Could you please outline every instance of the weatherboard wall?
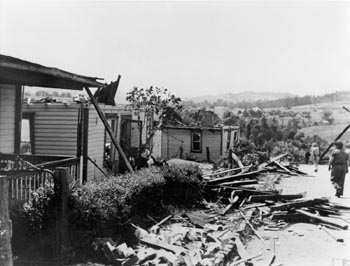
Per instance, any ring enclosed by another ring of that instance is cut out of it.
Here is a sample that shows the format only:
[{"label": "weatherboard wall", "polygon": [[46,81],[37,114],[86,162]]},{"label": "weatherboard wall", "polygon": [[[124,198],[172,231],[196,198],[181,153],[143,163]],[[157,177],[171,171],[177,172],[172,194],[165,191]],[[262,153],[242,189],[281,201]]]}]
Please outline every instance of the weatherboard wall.
[{"label": "weatherboard wall", "polygon": [[0,153],[15,153],[15,124],[16,94],[15,85],[6,85],[0,84]]},{"label": "weatherboard wall", "polygon": [[75,157],[77,153],[77,135],[78,115],[81,104],[64,105],[62,104],[27,104],[23,106],[23,113],[34,113],[34,132],[35,154],[38,155],[59,155]]},{"label": "weatherboard wall", "polygon": [[207,157],[206,148],[209,147],[211,160],[216,160],[220,157],[221,153],[222,131],[216,129],[212,130],[208,129],[202,129],[202,147],[201,152],[191,152],[191,129],[181,128],[165,128],[162,130],[161,145],[157,145],[161,147],[161,157],[167,160],[173,158],[180,158],[180,146],[183,150],[183,158],[185,158],[186,154],[190,155],[192,157],[197,161],[206,161]]}]

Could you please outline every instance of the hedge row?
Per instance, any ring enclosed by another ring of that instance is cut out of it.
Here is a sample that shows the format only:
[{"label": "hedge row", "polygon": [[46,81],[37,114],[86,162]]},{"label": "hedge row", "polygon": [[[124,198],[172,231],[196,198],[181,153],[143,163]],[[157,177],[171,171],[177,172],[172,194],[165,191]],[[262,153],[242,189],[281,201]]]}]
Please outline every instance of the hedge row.
[{"label": "hedge row", "polygon": [[[112,177],[97,181],[92,181],[83,186],[74,186],[70,187],[69,204],[69,222],[73,249],[76,254],[87,254],[92,240],[97,237],[123,238],[124,241],[133,243],[131,222],[143,226],[149,226],[152,222],[144,218],[148,215],[156,219],[162,219],[175,208],[185,208],[193,206],[201,199],[201,172],[197,166],[187,166],[167,166],[162,169],[154,168],[143,169],[132,174],[127,174],[116,177]],[[45,246],[45,253],[52,254],[54,249],[56,205],[54,189],[47,188],[39,190],[33,194],[33,199],[22,206],[12,209],[11,214],[14,228],[13,243],[15,253],[21,251],[30,243],[37,243],[37,250],[42,250],[41,246]],[[34,248],[29,252],[33,252]]]}]

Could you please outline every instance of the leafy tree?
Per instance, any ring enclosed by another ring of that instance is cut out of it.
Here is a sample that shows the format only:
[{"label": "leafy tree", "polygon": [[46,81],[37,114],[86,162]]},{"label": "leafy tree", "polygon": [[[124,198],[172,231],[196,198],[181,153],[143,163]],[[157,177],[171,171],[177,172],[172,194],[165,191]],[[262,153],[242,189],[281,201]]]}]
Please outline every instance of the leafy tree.
[{"label": "leafy tree", "polygon": [[[146,143],[148,144],[156,132],[158,130],[162,128],[164,120],[168,121],[172,115],[174,116],[177,111],[181,111],[183,107],[181,103],[181,98],[177,97],[169,92],[167,88],[160,88],[151,86],[148,88],[141,88],[135,87],[129,92],[127,94],[126,100],[131,104],[133,108],[138,114],[138,120],[142,122],[142,128],[140,128],[140,132],[146,125],[146,137],[147,135]],[[159,118],[156,127],[154,121],[155,117]],[[141,113],[144,113],[143,118],[141,118]]]},{"label": "leafy tree", "polygon": [[327,121],[331,124],[333,124],[334,120],[334,118],[332,116],[332,111],[324,110],[322,113],[322,119]]},{"label": "leafy tree", "polygon": [[221,121],[219,117],[213,111],[207,110],[204,107],[198,110],[188,110],[184,112],[183,122],[188,125],[212,127],[220,123]]}]

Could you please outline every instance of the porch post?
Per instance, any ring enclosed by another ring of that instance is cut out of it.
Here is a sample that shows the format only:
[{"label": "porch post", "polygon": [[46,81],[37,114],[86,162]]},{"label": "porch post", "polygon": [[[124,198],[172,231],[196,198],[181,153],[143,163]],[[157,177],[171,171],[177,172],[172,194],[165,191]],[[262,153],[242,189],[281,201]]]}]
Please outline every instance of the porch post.
[{"label": "porch post", "polygon": [[98,104],[96,100],[88,87],[85,87],[85,89],[89,96],[91,100],[91,101],[95,108],[100,118],[104,125],[107,132],[116,148],[123,159],[130,173],[133,173],[133,170],[123,150],[120,145],[116,139],[110,126],[107,121]]},{"label": "porch post", "polygon": [[15,145],[14,150],[15,154],[19,154],[20,152],[21,137],[22,111],[22,87],[20,84],[16,84],[15,93],[15,136],[14,134],[15,140]]},{"label": "porch post", "polygon": [[1,231],[0,238],[0,265],[12,266],[13,264],[12,258],[11,239],[11,231],[12,231],[10,223],[8,205],[9,196],[8,193],[8,181],[6,176],[0,176],[0,233]]}]

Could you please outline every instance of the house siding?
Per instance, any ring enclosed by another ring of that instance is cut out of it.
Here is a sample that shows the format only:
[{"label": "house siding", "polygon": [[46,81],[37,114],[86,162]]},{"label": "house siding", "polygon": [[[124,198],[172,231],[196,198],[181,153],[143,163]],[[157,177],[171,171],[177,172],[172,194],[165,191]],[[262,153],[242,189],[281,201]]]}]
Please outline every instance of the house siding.
[{"label": "house siding", "polygon": [[[90,106],[89,113],[88,141],[88,155],[91,159],[93,161],[101,168],[106,172],[108,170],[103,167],[104,153],[104,147],[105,129],[103,124],[96,111],[93,106]],[[87,171],[88,181],[90,177],[96,178],[100,178],[104,176],[102,172],[89,161],[88,162],[88,169]]]},{"label": "house siding", "polygon": [[[104,156],[105,130],[105,128],[102,122],[93,106],[90,106],[89,121],[88,138],[88,154],[91,159],[107,174],[109,170],[103,166]],[[137,120],[137,116],[130,110],[120,106],[112,106],[108,105],[100,104],[100,107],[103,113],[108,114],[118,114],[117,124],[116,129],[117,127],[116,137],[118,142],[120,141],[121,129],[121,119],[120,119],[122,115],[131,115],[133,120]],[[99,169],[89,161],[88,164],[88,177],[98,178],[102,178],[104,175]],[[138,130],[137,123],[132,123],[131,136],[131,145],[138,147],[139,145],[139,135]],[[120,161],[121,159],[117,150],[116,151],[116,155],[115,160]],[[142,132],[142,141],[144,144],[145,138],[145,129]]]},{"label": "house siding", "polygon": [[162,132],[161,142],[160,146],[161,152],[161,157],[167,159],[173,158],[175,157],[179,158],[180,154],[179,150],[182,145],[183,151],[183,157],[187,154],[194,158],[198,161],[203,161],[207,160],[206,147],[209,147],[211,160],[217,160],[221,154],[221,147],[222,135],[221,131],[215,130],[210,130],[202,129],[202,152],[191,152],[191,129],[183,129],[165,128]]},{"label": "house siding", "polygon": [[15,118],[16,94],[15,85],[8,85],[0,84],[0,143],[0,152],[5,153],[15,153]]},{"label": "house siding", "polygon": [[35,104],[31,105],[23,105],[23,112],[30,113],[34,113],[34,131],[35,153],[37,155],[58,155],[75,157],[77,153],[77,135],[78,115],[81,105],[79,104],[68,105],[48,104]]}]

